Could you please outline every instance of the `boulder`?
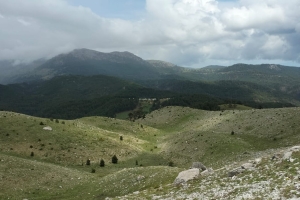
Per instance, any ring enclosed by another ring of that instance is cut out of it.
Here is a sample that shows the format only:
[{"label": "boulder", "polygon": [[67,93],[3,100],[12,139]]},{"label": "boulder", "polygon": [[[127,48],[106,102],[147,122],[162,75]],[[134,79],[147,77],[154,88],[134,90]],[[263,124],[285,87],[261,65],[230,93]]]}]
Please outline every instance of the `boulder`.
[{"label": "boulder", "polygon": [[191,165],[191,169],[195,168],[200,169],[203,171],[205,171],[207,169],[206,166],[205,166],[200,162],[193,162],[192,167]]},{"label": "boulder", "polygon": [[296,152],[300,151],[300,146],[294,146],[290,148],[289,151]]},{"label": "boulder", "polygon": [[282,156],[280,153],[277,153],[273,155],[271,159],[275,161],[278,160],[280,160]]},{"label": "boulder", "polygon": [[207,176],[210,175],[214,173],[214,170],[211,168],[209,168],[205,170],[200,173],[202,177],[203,176]]},{"label": "boulder", "polygon": [[252,163],[245,163],[240,167],[243,169],[247,170],[251,170],[255,169],[255,165]]},{"label": "boulder", "polygon": [[137,181],[141,181],[141,180],[145,179],[145,176],[139,175],[136,179]]},{"label": "boulder", "polygon": [[52,128],[49,126],[47,126],[43,128],[43,130],[52,131]]},{"label": "boulder", "polygon": [[192,180],[198,177],[199,175],[199,169],[197,168],[192,168],[194,169],[190,169],[185,171],[180,172],[174,181],[174,184],[178,184],[185,183],[190,180]]},{"label": "boulder", "polygon": [[240,167],[240,168],[233,169],[232,171],[228,172],[228,177],[232,177],[244,172],[246,170],[244,169]]},{"label": "boulder", "polygon": [[282,160],[289,160],[291,157],[293,152],[291,151],[287,151],[289,152],[285,152],[282,158]]},{"label": "boulder", "polygon": [[255,164],[260,164],[262,162],[262,158],[260,157],[261,158],[256,158],[254,161]]}]

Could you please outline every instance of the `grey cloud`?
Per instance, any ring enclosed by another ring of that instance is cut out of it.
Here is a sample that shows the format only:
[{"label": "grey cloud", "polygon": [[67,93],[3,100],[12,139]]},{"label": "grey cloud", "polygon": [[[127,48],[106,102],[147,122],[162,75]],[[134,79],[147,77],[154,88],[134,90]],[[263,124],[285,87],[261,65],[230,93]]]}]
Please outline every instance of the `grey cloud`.
[{"label": "grey cloud", "polygon": [[79,48],[89,48],[103,51],[128,50],[146,59],[161,59],[185,66],[196,66],[209,61],[219,63],[228,60],[239,62],[240,60],[271,59],[295,61],[299,61],[299,52],[300,25],[298,21],[300,14],[298,10],[300,2],[296,0],[285,1],[277,0],[267,0],[259,1],[241,0],[237,2],[219,3],[215,0],[147,0],[145,18],[134,21],[108,18],[104,18],[92,12],[90,8],[70,6],[65,0],[12,0],[8,1],[0,1],[0,59],[8,59],[29,60],[52,56]]}]

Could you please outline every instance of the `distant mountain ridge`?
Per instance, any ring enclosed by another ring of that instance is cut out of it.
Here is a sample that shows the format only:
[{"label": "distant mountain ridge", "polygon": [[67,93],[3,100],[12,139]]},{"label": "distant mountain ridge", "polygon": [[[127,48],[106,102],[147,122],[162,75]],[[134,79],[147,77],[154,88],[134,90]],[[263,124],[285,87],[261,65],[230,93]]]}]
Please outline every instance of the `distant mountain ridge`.
[{"label": "distant mountain ridge", "polygon": [[38,80],[48,80],[56,76],[67,75],[79,75],[83,76],[102,75],[114,76],[120,78],[130,80],[145,80],[174,79],[197,81],[211,81],[230,80],[247,81],[255,83],[268,80],[268,83],[281,83],[294,81],[298,83],[298,78],[300,75],[300,68],[271,64],[252,65],[244,64],[236,64],[228,67],[217,65],[213,65],[202,68],[188,68],[179,66],[168,62],[157,60],[145,60],[129,52],[117,52],[105,53],[83,48],[84,49],[76,49],[68,53],[58,55],[46,61],[40,62],[36,62],[31,65],[24,66],[30,70],[18,70],[13,72],[12,64],[5,68],[8,65],[0,61],[0,68],[8,72],[1,76],[0,74],[0,84],[23,82]]},{"label": "distant mountain ridge", "polygon": [[[181,67],[168,62],[156,60],[145,60],[129,52],[117,52],[105,53],[87,49],[76,49],[68,53],[58,55],[49,60],[31,66],[32,70],[25,73],[13,76],[9,82],[8,77],[5,79],[6,83],[12,83],[49,80],[55,77],[60,76],[74,75],[79,76],[89,76],[102,75],[114,77],[133,82],[144,86],[166,91],[167,90],[180,93],[191,93],[195,92],[200,95],[203,90],[203,81],[212,84],[216,82],[219,93],[221,88],[221,83],[229,84],[232,89],[235,84],[239,85],[243,81],[245,90],[256,91],[253,99],[267,99],[268,95],[264,92],[281,95],[282,97],[275,97],[276,101],[279,99],[295,99],[297,102],[290,102],[297,105],[300,98],[300,68],[296,67],[289,67],[280,65],[272,64],[250,65],[241,63],[226,67],[217,65],[209,66],[198,69]],[[226,98],[241,96],[239,95],[227,94]],[[210,92],[206,90],[205,94],[216,95],[215,91]],[[222,94],[216,96],[222,97],[228,92],[224,91]],[[209,87],[206,83],[205,88],[211,88]]]},{"label": "distant mountain ridge", "polygon": [[77,75],[89,76],[94,75],[105,75],[114,76],[125,79],[148,78],[148,77],[153,78],[158,75],[149,63],[131,53],[127,52],[120,52],[104,53],[92,50],[84,49],[77,49],[67,54],[62,54],[55,57],[47,61],[47,62],[35,69],[35,71],[32,77],[36,79],[41,79],[46,80],[59,75],[70,75],[68,74]]}]

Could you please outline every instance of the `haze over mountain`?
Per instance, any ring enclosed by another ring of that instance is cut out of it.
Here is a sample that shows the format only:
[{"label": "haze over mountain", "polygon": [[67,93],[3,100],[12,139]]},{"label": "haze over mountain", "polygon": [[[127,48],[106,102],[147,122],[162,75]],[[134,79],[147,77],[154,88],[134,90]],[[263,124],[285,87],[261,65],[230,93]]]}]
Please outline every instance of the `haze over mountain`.
[{"label": "haze over mountain", "polygon": [[[161,103],[157,102],[150,105],[151,110],[170,105],[183,106],[201,109],[218,110],[220,105],[233,102],[256,108],[282,107],[300,105],[300,68],[269,64],[256,65],[238,64],[230,66],[210,66],[198,69],[186,68],[167,62],[155,60],[145,60],[129,52],[120,52],[104,53],[87,49],[75,49],[69,53],[58,55],[49,60],[39,60],[30,65],[17,65],[16,69],[25,68],[17,71],[10,69],[11,76],[7,75],[2,81],[22,84],[0,85],[0,109],[24,113],[37,116],[72,119],[85,116],[100,115],[114,117],[120,112],[133,110],[139,108],[140,102],[136,99],[147,98],[157,99],[166,98],[169,99]],[[5,63],[2,68],[13,65],[13,61]],[[149,105],[145,112],[150,112]]]},{"label": "haze over mountain", "polygon": [[71,52],[66,54],[61,54],[52,58],[34,69],[26,74],[20,75],[19,81],[46,80],[50,79],[56,76],[67,75],[71,74],[74,75],[80,75],[84,76],[97,75],[101,74],[114,76],[126,79],[136,79],[137,77],[141,79],[146,79],[153,78],[158,75],[153,69],[149,63],[129,52],[120,52],[104,53],[92,50],[84,49],[76,49]]},{"label": "haze over mountain", "polygon": [[[11,77],[7,71],[7,78],[0,80],[5,83],[39,81],[50,80],[58,76],[74,75],[79,76],[89,76],[102,75],[115,77],[127,80],[143,86],[145,88],[174,92],[180,94],[203,94],[225,99],[232,99],[245,101],[290,103],[295,105],[299,105],[300,95],[300,68],[269,64],[254,65],[238,64],[226,67],[222,66],[210,66],[198,69],[180,67],[174,64],[167,62],[155,60],[145,60],[129,52],[120,52],[104,53],[87,49],[75,49],[69,53],[58,55],[49,60],[38,60],[31,65],[25,66],[20,65],[16,69],[24,66],[24,70],[16,70],[10,69]],[[55,80],[46,83],[52,85],[53,90],[66,87],[66,85],[56,86]],[[88,82],[80,83],[83,84],[98,85],[92,82],[97,79],[91,78]],[[2,69],[8,66],[12,66],[13,62],[3,62]],[[70,90],[74,97],[76,96],[74,88]],[[106,87],[110,88],[109,83],[104,81]],[[146,95],[136,95],[142,98]],[[41,90],[35,92],[43,94]],[[89,80],[80,78],[77,80]],[[13,86],[14,90],[19,86]],[[105,95],[114,95],[113,91],[112,93]],[[37,85],[33,87],[41,87]],[[87,88],[87,85],[82,88]]]},{"label": "haze over mountain", "polygon": [[[150,60],[146,61],[130,52],[118,52],[106,53],[85,49],[77,49],[67,54],[60,54],[47,61],[36,62],[30,67],[31,71],[20,71],[19,76],[15,75],[9,81],[18,80],[22,84],[0,85],[0,109],[24,113],[37,116],[48,117],[73,118],[93,115],[114,116],[119,112],[131,110],[138,107],[139,103],[136,99],[145,98],[150,98],[154,99],[167,98],[162,104],[153,104],[151,109],[156,109],[162,106],[172,105],[185,106],[202,109],[215,110],[220,109],[219,105],[230,102],[235,102],[254,107],[278,107],[300,105],[300,80],[296,77],[300,76],[300,68],[266,64],[262,65],[255,65],[237,64],[229,67],[217,66],[210,66],[199,69],[185,68],[164,61]],[[128,100],[131,98],[136,100]]]},{"label": "haze over mountain", "polygon": [[58,55],[49,60],[40,59],[30,64],[13,66],[13,61],[4,61],[0,63],[0,68],[5,71],[0,77],[1,84],[38,80],[47,80],[59,75],[81,75],[85,76],[96,75],[105,75],[114,76],[129,80],[152,80],[157,79],[172,78],[197,81],[237,80],[242,81],[248,81],[256,83],[263,80],[274,83],[289,81],[289,83],[298,81],[298,77],[300,73],[300,68],[294,67],[289,67],[273,64],[250,65],[244,64],[236,64],[228,67],[222,66],[208,66],[200,69],[181,67],[168,62],[155,60],[145,60],[129,52],[118,52],[104,53],[87,49],[75,49],[69,53]]}]

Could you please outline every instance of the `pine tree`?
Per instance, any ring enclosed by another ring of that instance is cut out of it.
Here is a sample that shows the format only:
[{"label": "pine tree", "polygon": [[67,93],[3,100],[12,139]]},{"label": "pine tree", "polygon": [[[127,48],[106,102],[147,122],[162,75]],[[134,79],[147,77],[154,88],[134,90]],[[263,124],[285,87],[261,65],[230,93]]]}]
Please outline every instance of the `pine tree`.
[{"label": "pine tree", "polygon": [[102,158],[100,161],[100,167],[104,167],[105,166],[105,162]]},{"label": "pine tree", "polygon": [[118,159],[116,155],[115,154],[112,158],[112,162],[113,164],[117,164],[118,163]]}]

